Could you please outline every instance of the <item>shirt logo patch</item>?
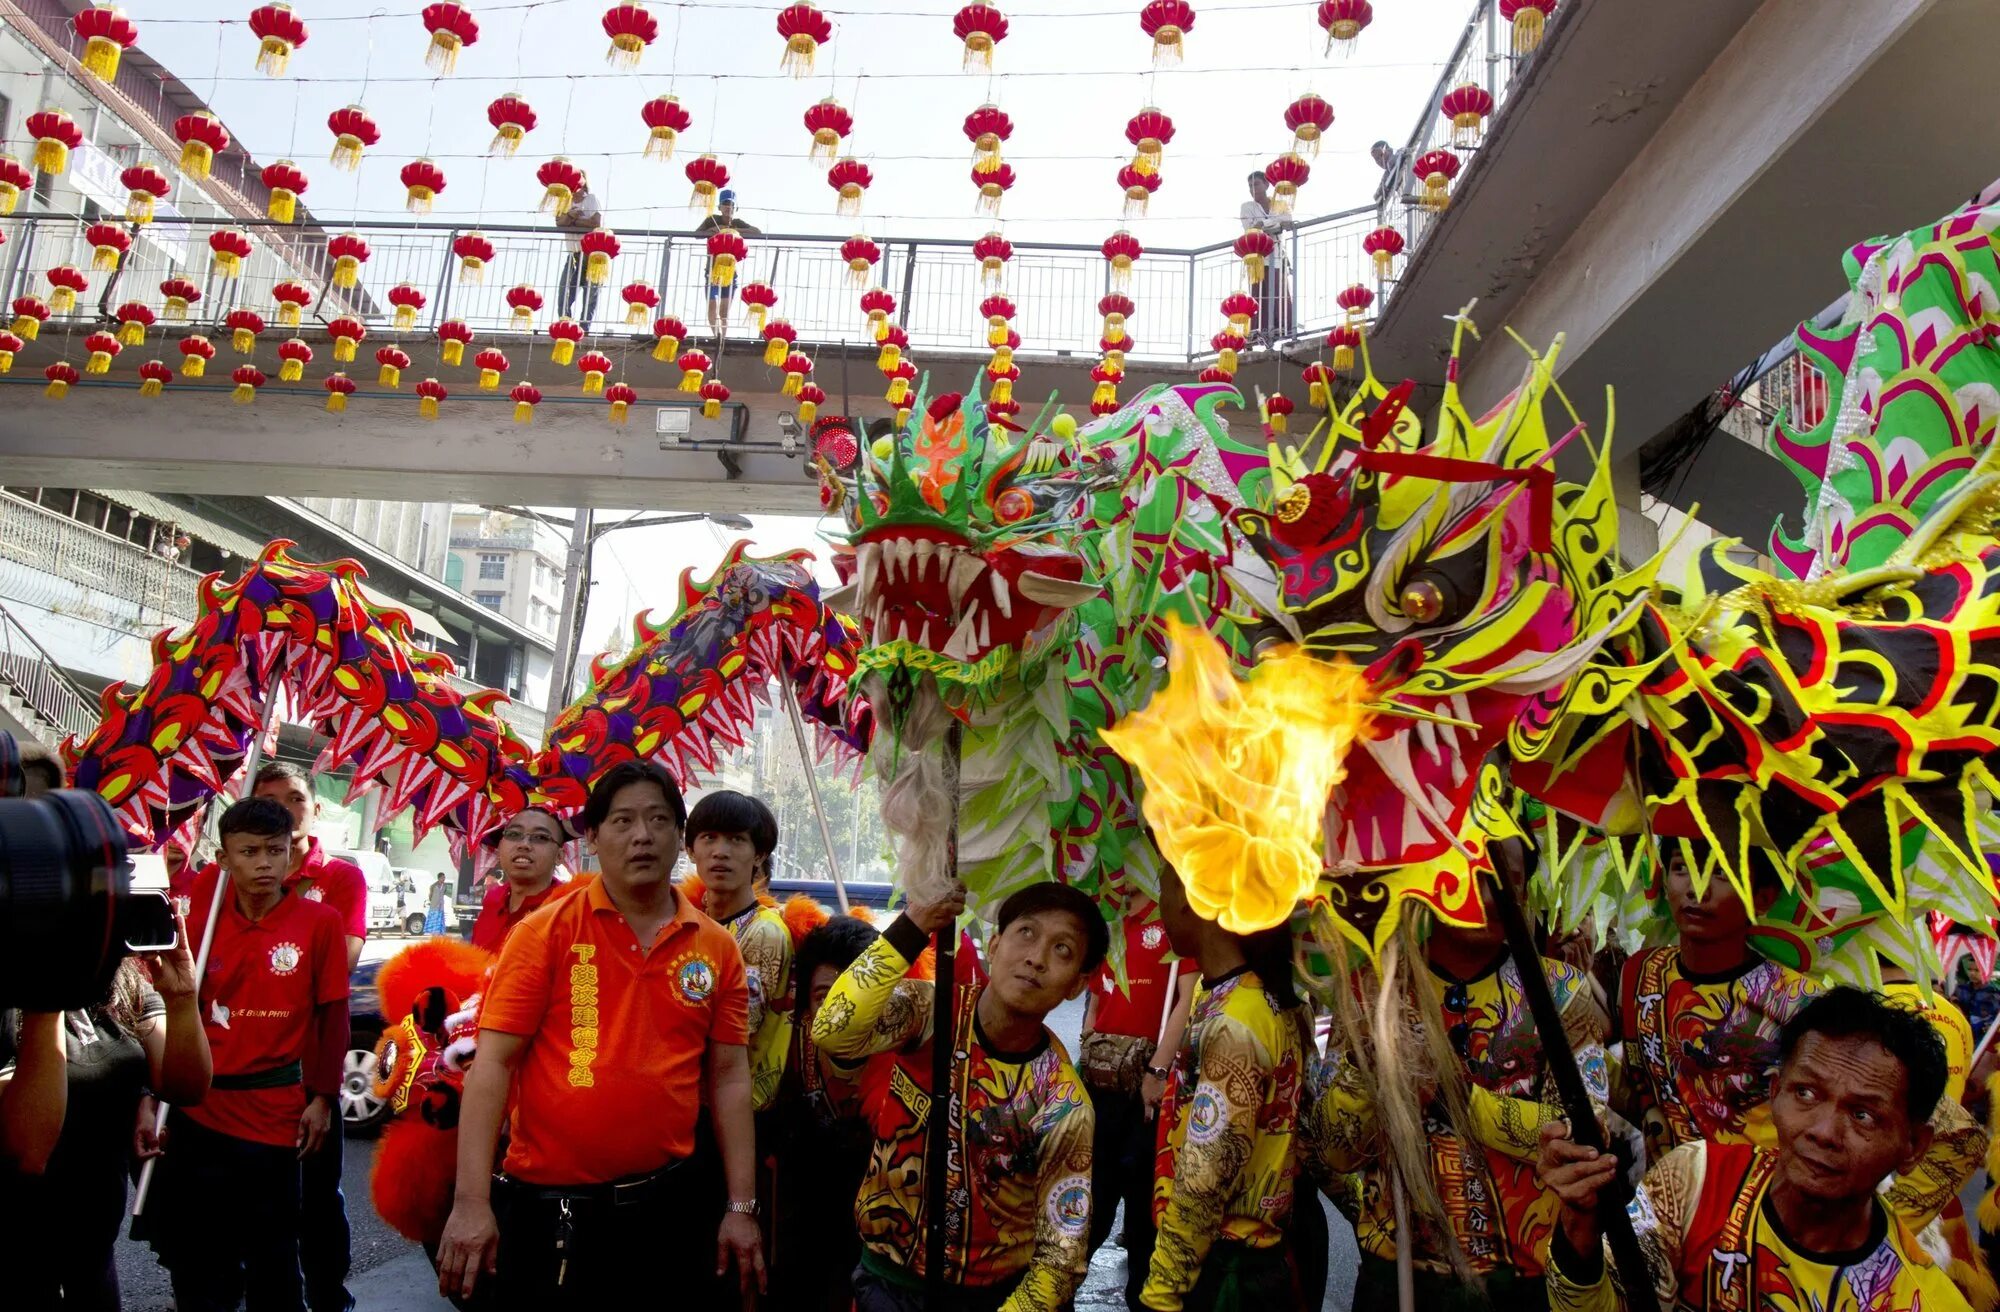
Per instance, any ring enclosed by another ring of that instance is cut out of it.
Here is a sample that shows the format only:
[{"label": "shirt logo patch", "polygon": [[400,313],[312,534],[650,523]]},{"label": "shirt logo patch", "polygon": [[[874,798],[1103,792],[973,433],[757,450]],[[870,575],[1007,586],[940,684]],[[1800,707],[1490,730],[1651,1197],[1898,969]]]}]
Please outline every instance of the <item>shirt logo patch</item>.
[{"label": "shirt logo patch", "polygon": [[1047,1221],[1057,1232],[1072,1238],[1081,1236],[1087,1228],[1090,1212],[1091,1190],[1089,1180],[1081,1176],[1071,1176],[1059,1182],[1050,1197],[1047,1207]]},{"label": "shirt logo patch", "polygon": [[709,998],[716,984],[715,970],[712,963],[704,957],[697,956],[686,961],[680,965],[676,977],[677,987],[684,1001],[691,1004],[701,1004]]},{"label": "shirt logo patch", "polygon": [[313,885],[303,890],[302,897],[307,901],[324,902],[324,891],[318,885]]},{"label": "shirt logo patch", "polygon": [[1141,937],[1141,945],[1148,950],[1155,950],[1160,946],[1164,936],[1162,926],[1154,924],[1143,927]]},{"label": "shirt logo patch", "polygon": [[297,945],[288,942],[275,945],[270,952],[270,966],[272,973],[281,976],[288,976],[297,969],[302,959],[302,951]]}]

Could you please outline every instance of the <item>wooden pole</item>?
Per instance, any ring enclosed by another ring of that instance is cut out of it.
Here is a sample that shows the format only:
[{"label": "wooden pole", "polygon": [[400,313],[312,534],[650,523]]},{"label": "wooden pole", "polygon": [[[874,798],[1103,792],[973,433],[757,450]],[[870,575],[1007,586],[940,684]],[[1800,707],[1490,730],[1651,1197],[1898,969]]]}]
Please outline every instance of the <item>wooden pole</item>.
[{"label": "wooden pole", "polygon": [[[946,1220],[951,1122],[955,1113],[953,1058],[956,1038],[954,1008],[956,989],[955,955],[959,930],[955,922],[936,931],[931,1085],[925,1148],[926,1304],[930,1312],[946,1312],[948,1291],[944,1275],[949,1235]],[[962,724],[953,716],[945,734],[943,749],[943,780],[950,807],[946,846],[946,863],[951,880],[958,880],[958,815]]]}]

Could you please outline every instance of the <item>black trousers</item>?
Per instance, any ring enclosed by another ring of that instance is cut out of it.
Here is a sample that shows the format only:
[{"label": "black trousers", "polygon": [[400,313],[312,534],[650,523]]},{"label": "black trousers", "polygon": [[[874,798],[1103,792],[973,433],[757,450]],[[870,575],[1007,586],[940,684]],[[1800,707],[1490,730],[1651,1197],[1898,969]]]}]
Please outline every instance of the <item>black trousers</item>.
[{"label": "black trousers", "polygon": [[[1495,1271],[1480,1281],[1466,1282],[1447,1274],[1419,1269],[1414,1272],[1415,1302],[1427,1312],[1543,1312],[1548,1306],[1545,1277],[1521,1277],[1509,1268]],[[1354,1312],[1373,1312],[1377,1308],[1397,1306],[1395,1262],[1365,1253],[1361,1255],[1353,1304]]]},{"label": "black trousers", "polygon": [[500,1234],[492,1308],[507,1312],[601,1312],[624,1305],[640,1291],[650,1290],[679,1312],[721,1312],[741,1306],[733,1291],[712,1279],[716,1250],[716,1224],[699,1220],[694,1213],[704,1210],[693,1198],[685,1164],[660,1183],[628,1203],[600,1195],[565,1203],[532,1186],[496,1179],[493,1198]]},{"label": "black trousers", "polygon": [[167,1209],[159,1219],[169,1236],[167,1252],[177,1312],[233,1312],[241,1302],[250,1312],[302,1312],[304,1301],[299,1252],[301,1217],[301,1171],[295,1149],[252,1142],[205,1128],[177,1110],[171,1116],[171,1144],[160,1171],[171,1177],[167,1198],[149,1201],[148,1213],[158,1204]]},{"label": "black trousers", "polygon": [[923,1285],[904,1279],[890,1279],[872,1270],[868,1258],[853,1272],[854,1312],[998,1312],[1021,1281],[1019,1276],[990,1287],[978,1288],[953,1287],[945,1290],[941,1309],[928,1301]]},{"label": "black trousers", "polygon": [[1089,1092],[1094,1111],[1090,1252],[1094,1255],[1112,1233],[1117,1203],[1124,1202],[1124,1246],[1127,1264],[1125,1305],[1136,1312],[1149,1269],[1156,1236],[1152,1210],[1152,1194],[1156,1123],[1146,1117],[1143,1100],[1135,1095],[1094,1087]]},{"label": "black trousers", "polygon": [[580,290],[583,298],[583,311],[577,322],[587,330],[594,315],[601,289],[584,278],[585,256],[579,251],[573,251],[568,255],[559,279],[558,296],[558,314],[565,317],[572,317]]},{"label": "black trousers", "polygon": [[342,1187],[344,1140],[342,1120],[336,1107],[329,1133],[318,1152],[301,1162],[301,1217],[300,1250],[307,1305],[314,1312],[352,1312],[356,1302],[344,1285],[351,1267],[351,1234]]}]

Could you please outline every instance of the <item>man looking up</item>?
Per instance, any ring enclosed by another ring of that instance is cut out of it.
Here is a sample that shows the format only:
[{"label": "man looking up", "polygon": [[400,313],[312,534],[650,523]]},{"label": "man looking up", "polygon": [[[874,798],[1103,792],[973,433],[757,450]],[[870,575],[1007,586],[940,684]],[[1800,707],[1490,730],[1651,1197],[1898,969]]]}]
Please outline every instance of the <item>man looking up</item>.
[{"label": "man looking up", "polygon": [[731,934],[743,956],[748,992],[748,1023],[754,1111],[764,1112],[775,1098],[786,1060],[792,1004],[792,939],[778,908],[761,903],[754,883],[773,855],[778,835],[775,816],[760,799],[726,789],[704,796],[688,814],[687,843],[704,890],[704,912]]},{"label": "man looking up", "polygon": [[472,932],[471,945],[497,953],[512,930],[543,904],[572,890],[572,883],[558,883],[554,877],[562,856],[563,827],[550,811],[531,806],[514,816],[491,839],[504,881],[487,890]]},{"label": "man looking up", "polygon": [[[1962,1312],[1969,1304],[1876,1193],[1881,1179],[1913,1169],[1931,1144],[1930,1118],[1946,1084],[1946,1057],[1935,1031],[1921,1019],[1856,989],[1841,986],[1811,1001],[1782,1028],[1781,1064],[1770,1106],[1775,1148],[1697,1139],[1674,1150],[1651,1169],[1629,1209],[1664,1308],[1725,1312],[1780,1306],[1878,1312]],[[1571,1142],[1564,1123],[1543,1126],[1538,1161],[1541,1177],[1562,1203],[1550,1250],[1549,1305],[1553,1312],[1611,1312],[1623,1305],[1607,1275],[1598,1211],[1600,1195],[1619,1173],[1617,1158]]]},{"label": "man looking up", "polygon": [[[1047,882],[1022,889],[1002,902],[987,953],[988,983],[941,981],[929,987],[905,984],[905,974],[934,932],[952,932],[965,897],[960,885],[935,902],[912,902],[834,983],[812,1024],[812,1041],[835,1065],[856,1068],[875,1143],[854,1212],[864,1249],[854,1276],[855,1312],[1051,1312],[1068,1305],[1088,1265],[1093,1110],[1067,1054],[1044,1020],[1051,1010],[1080,994],[1108,949],[1108,930],[1093,901],[1077,889]],[[932,1088],[933,988],[956,987],[951,1090]],[[947,1232],[943,1308],[926,1300],[927,1231],[942,1224]],[[945,1164],[926,1158],[927,1119],[946,1114],[951,1147]],[[926,1175],[937,1168],[949,1170],[945,1217],[926,1215]]]},{"label": "man looking up", "polygon": [[[674,780],[659,765],[629,760],[611,768],[594,786],[579,819],[601,863],[600,878],[530,915],[508,938],[485,994],[477,1058],[468,1072],[462,1105],[455,1204],[439,1246],[440,1291],[468,1297],[489,1278],[503,1309],[603,1309],[671,1276],[679,1308],[735,1306],[764,1284],[756,1200],[743,964],[732,938],[675,891],[670,876],[679,855],[686,810]],[[697,1111],[711,1107],[727,1182],[728,1212],[715,1224],[724,1201],[692,1188],[677,1171],[693,1152]],[[503,1114],[512,1105],[504,1174],[493,1177],[493,1162]],[[708,1281],[735,1264],[738,1288],[725,1299]]]},{"label": "man looking up", "polygon": [[[228,881],[198,999],[215,1070],[209,1094],[198,1106],[174,1108],[163,1183],[170,1201],[156,1203],[169,1233],[167,1253],[178,1308],[185,1312],[233,1309],[243,1299],[251,1312],[294,1312],[304,1306],[300,1264],[302,1163],[312,1161],[338,1119],[335,1109],[348,1039],[348,972],[339,915],[286,882],[294,820],[278,802],[255,796],[232,804],[220,819],[222,870]],[[188,934],[198,943],[211,910],[207,899],[198,899]]]}]

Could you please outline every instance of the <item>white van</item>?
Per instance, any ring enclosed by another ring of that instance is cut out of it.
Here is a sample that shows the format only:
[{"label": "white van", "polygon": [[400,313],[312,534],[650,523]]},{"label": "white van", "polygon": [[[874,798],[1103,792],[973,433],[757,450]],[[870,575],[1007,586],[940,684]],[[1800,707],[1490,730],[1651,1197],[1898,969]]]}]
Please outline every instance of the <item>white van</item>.
[{"label": "white van", "polygon": [[422,932],[424,916],[423,890],[409,889],[404,877],[394,870],[386,856],[378,852],[340,850],[330,852],[331,856],[351,862],[362,870],[367,886],[367,923],[370,931],[383,930],[399,931],[414,935]]}]

